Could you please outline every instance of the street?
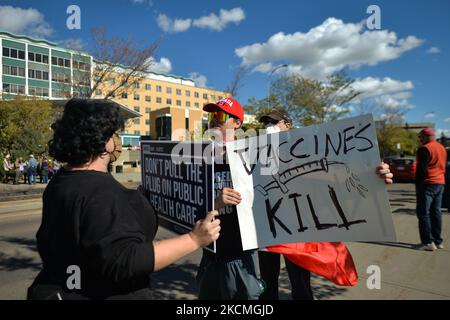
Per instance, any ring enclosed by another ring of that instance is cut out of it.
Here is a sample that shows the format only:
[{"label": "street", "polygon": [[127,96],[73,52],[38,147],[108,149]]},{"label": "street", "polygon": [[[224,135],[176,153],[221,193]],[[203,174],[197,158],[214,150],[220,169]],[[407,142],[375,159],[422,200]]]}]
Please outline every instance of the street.
[{"label": "street", "polygon": [[[351,299],[450,299],[450,243],[447,238],[450,231],[450,215],[445,211],[443,215],[443,233],[445,249],[432,252],[418,251],[412,248],[419,240],[415,210],[414,185],[398,183],[388,187],[392,212],[397,235],[397,243],[347,243],[358,269],[359,283],[354,288],[339,287],[327,280],[318,276],[313,276],[312,284],[315,298],[323,300]],[[41,267],[41,262],[36,250],[35,235],[40,223],[41,213],[41,199],[30,199],[4,202],[0,202],[0,299],[25,299],[26,290]],[[201,256],[200,250],[173,265],[153,275],[153,284],[155,299],[196,299],[195,275]],[[371,276],[370,266],[379,266],[381,273],[381,288],[370,290],[365,281]],[[280,299],[290,299],[289,279],[284,268],[280,277]],[[156,240],[170,237],[174,234],[160,227]]]}]

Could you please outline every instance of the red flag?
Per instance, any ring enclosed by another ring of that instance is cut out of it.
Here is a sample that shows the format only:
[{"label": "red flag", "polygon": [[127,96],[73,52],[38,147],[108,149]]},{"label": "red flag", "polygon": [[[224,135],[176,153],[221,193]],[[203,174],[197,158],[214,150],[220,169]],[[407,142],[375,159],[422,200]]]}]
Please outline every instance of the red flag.
[{"label": "red flag", "polygon": [[338,285],[345,286],[352,286],[356,285],[358,281],[358,277],[355,265],[351,254],[343,242],[311,242],[309,243],[299,243],[283,244],[266,247],[268,251],[282,254],[291,261],[303,268],[317,274],[325,277]]}]

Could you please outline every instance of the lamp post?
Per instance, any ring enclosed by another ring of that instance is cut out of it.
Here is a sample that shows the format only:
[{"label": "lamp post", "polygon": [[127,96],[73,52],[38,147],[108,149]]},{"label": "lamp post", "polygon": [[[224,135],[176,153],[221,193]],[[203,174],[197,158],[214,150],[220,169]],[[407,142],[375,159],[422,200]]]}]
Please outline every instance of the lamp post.
[{"label": "lamp post", "polygon": [[268,89],[268,106],[270,110],[271,108],[271,93],[272,89],[271,84],[272,83],[271,79],[273,75],[275,72],[276,71],[282,68],[288,67],[288,64],[282,64],[273,68],[269,74]]}]

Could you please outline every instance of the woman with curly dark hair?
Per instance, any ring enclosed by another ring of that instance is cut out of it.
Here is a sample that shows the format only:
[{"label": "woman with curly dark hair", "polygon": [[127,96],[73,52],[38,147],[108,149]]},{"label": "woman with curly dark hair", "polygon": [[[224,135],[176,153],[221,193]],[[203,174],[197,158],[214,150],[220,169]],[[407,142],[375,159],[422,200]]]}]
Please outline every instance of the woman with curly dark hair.
[{"label": "woman with curly dark hair", "polygon": [[120,155],[120,138],[114,133],[123,128],[124,122],[120,115],[117,105],[106,100],[72,99],[66,105],[62,117],[53,124],[54,135],[49,144],[49,153],[56,160],[67,163],[52,179],[45,190],[43,197],[43,215],[41,225],[37,233],[37,247],[43,262],[43,268],[28,291],[28,299],[151,299],[150,274],[211,243],[219,237],[220,221],[212,218],[218,213],[211,211],[204,220],[198,222],[190,233],[170,239],[154,242],[154,238],[157,230],[157,216],[147,200],[139,191],[127,189],[117,182],[107,171],[108,165]]}]

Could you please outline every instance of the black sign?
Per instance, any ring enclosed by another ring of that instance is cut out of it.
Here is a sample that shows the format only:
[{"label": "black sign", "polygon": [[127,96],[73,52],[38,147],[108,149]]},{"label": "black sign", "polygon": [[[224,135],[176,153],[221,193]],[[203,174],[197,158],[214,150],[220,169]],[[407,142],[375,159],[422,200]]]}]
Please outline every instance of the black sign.
[{"label": "black sign", "polygon": [[[158,215],[160,225],[179,234],[183,234],[191,231],[196,221],[205,217],[207,213],[213,209],[213,185],[214,169],[212,161],[212,147],[211,142],[184,142],[162,141],[141,141],[141,148],[142,185],[149,200]],[[210,248],[215,252],[215,244]]]}]

